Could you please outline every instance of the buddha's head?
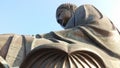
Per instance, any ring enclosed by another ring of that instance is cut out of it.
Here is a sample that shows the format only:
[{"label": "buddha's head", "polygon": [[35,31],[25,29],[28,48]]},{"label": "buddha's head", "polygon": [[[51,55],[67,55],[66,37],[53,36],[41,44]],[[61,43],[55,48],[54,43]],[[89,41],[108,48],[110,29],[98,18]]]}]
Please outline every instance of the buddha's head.
[{"label": "buddha's head", "polygon": [[76,5],[68,3],[64,3],[66,4],[62,4],[57,8],[56,13],[56,18],[58,23],[63,27],[65,27],[70,18],[73,16],[75,11],[77,7]]}]

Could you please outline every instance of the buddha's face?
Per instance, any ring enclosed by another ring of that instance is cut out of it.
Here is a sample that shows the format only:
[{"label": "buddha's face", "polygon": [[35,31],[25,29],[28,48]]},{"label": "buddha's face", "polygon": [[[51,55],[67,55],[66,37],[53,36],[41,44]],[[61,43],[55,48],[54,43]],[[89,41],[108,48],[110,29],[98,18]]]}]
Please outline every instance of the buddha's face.
[{"label": "buddha's face", "polygon": [[65,27],[67,23],[72,16],[72,12],[70,10],[66,9],[62,9],[57,11],[59,12],[57,15],[57,22],[63,27]]},{"label": "buddha's face", "polygon": [[65,9],[66,10],[60,10],[60,12],[57,16],[57,22],[63,27],[65,27],[69,19],[71,18],[72,14],[69,10]]},{"label": "buddha's face", "polygon": [[77,7],[76,5],[68,3],[64,3],[66,4],[62,4],[57,8],[56,15],[57,22],[64,28],[70,19],[71,19],[72,15],[74,15],[74,13]]}]

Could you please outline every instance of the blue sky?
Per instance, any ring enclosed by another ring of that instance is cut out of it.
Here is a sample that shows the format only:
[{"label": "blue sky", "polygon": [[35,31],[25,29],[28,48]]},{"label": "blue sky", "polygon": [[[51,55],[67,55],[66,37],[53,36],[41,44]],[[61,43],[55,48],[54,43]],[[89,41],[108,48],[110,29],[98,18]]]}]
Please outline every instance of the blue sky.
[{"label": "blue sky", "polygon": [[56,31],[63,30],[59,24],[57,24],[55,15],[57,7],[61,4],[64,3],[73,3],[79,6],[83,4],[92,4],[97,7],[100,11],[111,19],[118,28],[120,27],[119,25],[120,19],[120,13],[117,12],[120,12],[119,6],[120,8],[119,1],[120,0],[0,0],[0,34],[10,33],[30,35],[34,34],[42,34],[47,33],[51,31]]}]

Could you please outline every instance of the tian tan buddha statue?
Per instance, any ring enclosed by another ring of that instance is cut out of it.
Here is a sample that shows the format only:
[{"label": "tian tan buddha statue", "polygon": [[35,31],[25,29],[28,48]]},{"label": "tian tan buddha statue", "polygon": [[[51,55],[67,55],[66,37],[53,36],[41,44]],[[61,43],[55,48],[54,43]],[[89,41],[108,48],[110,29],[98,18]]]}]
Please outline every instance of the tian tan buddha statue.
[{"label": "tian tan buddha statue", "polygon": [[117,29],[110,20],[106,16],[102,15],[100,11],[92,5],[86,4],[87,5],[82,5],[78,7],[72,4],[65,3],[67,4],[63,4],[58,7],[56,13],[56,17],[58,22],[65,30],[54,32],[47,33],[42,35],[38,34],[34,36],[25,35],[9,34],[1,34],[0,37],[0,68],[48,68],[120,68],[120,37],[119,32]]}]

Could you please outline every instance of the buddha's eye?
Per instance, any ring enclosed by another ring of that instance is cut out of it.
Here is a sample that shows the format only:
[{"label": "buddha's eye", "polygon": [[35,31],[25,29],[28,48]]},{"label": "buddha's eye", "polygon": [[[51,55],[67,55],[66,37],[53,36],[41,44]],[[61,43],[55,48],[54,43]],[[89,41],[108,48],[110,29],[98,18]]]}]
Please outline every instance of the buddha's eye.
[{"label": "buddha's eye", "polygon": [[57,14],[57,15],[58,19],[59,17],[61,13]]}]

